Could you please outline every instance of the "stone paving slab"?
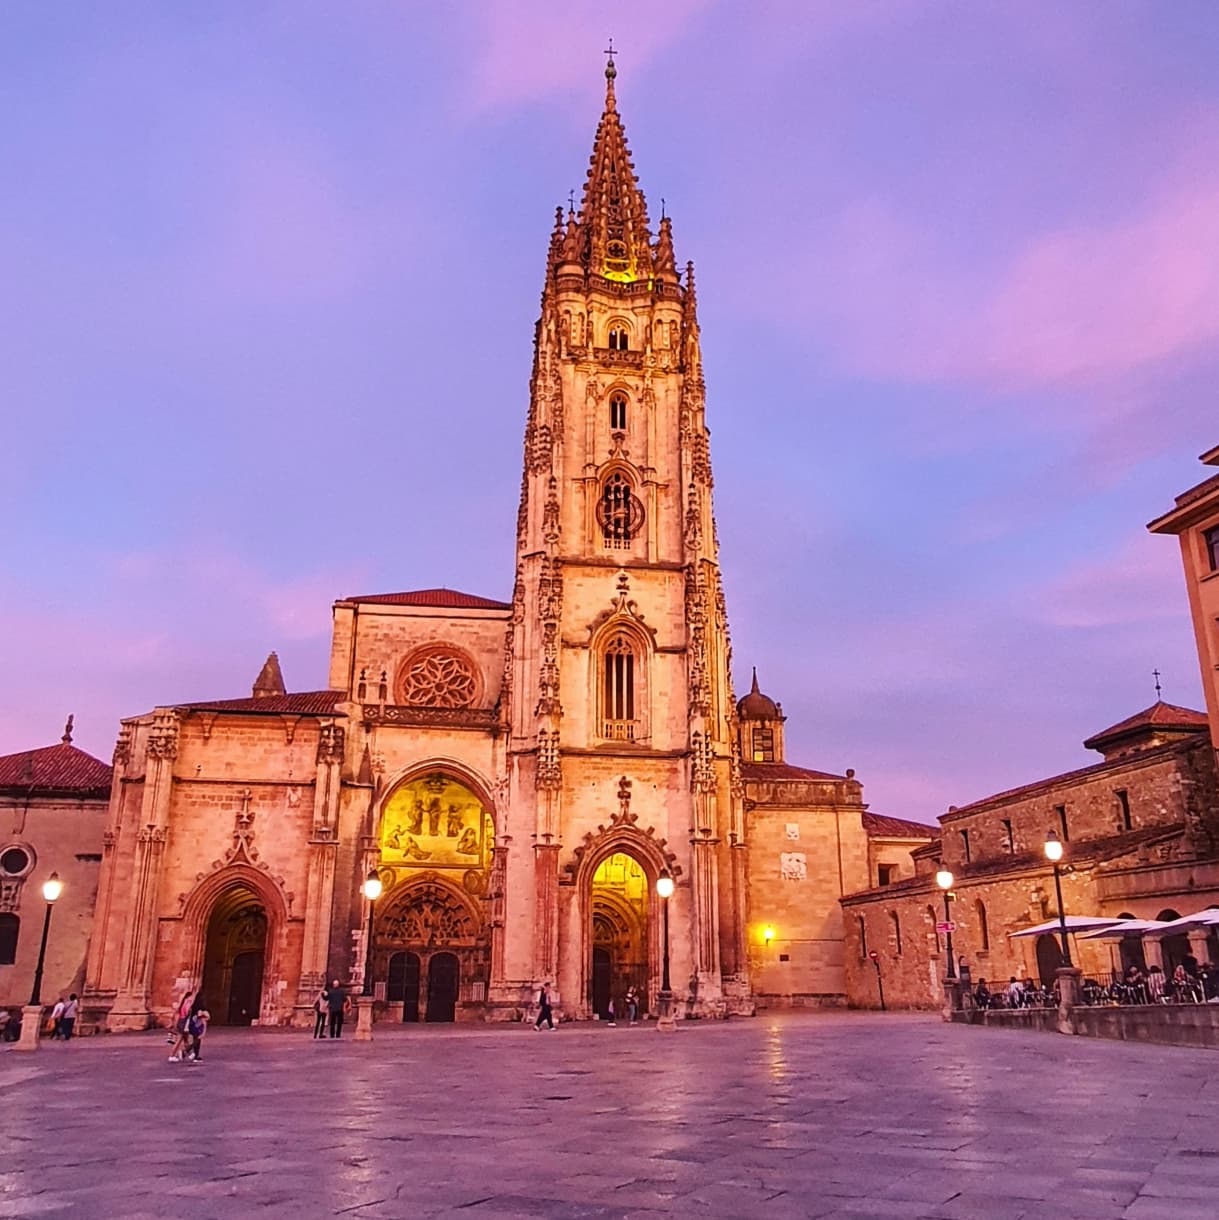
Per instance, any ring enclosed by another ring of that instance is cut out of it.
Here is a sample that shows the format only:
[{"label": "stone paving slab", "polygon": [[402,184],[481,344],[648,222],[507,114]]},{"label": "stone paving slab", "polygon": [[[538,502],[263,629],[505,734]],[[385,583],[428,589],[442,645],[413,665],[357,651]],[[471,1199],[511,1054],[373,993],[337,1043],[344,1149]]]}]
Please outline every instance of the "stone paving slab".
[{"label": "stone paving slab", "polygon": [[676,1217],[856,1220],[1190,1220],[1219,1217],[1219,1057],[1208,1051],[951,1026],[923,1016],[831,1013],[688,1025],[666,1038],[650,1027],[567,1026],[541,1037],[522,1027],[379,1027],[373,1044],[317,1042],[295,1031],[212,1031],[203,1065],[167,1064],[163,1036],[104,1036],[47,1046],[31,1057],[0,1048],[4,1156],[0,1160],[0,1216],[177,1220],[330,1216],[546,1220]]}]

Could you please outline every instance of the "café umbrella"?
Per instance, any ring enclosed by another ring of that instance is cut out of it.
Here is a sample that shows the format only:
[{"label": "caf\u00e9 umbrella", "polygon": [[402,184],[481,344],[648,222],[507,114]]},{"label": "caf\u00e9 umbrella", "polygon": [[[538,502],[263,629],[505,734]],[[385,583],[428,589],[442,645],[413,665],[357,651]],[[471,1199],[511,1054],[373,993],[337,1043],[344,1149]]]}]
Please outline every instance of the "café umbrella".
[{"label": "caf\u00e9 umbrella", "polygon": [[[1107,928],[1122,921],[1111,917],[1068,915],[1064,918],[1068,933],[1075,935],[1085,932]],[[1055,918],[1025,929],[1010,933],[1012,938],[1055,934],[1060,931],[1062,920]]]}]

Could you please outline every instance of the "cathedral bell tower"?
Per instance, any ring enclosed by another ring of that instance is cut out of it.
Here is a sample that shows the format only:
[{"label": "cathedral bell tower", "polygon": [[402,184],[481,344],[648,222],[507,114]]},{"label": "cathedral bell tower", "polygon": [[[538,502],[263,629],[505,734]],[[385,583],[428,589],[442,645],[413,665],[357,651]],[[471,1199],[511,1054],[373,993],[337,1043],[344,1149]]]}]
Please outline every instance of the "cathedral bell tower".
[{"label": "cathedral bell tower", "polygon": [[727,620],[718,559],[693,266],[677,271],[671,221],[663,215],[654,238],[617,107],[613,58],[606,68],[606,94],[579,211],[558,209],[549,246],[535,345],[518,525],[514,611],[507,649],[505,717],[510,731],[507,753],[513,851],[533,850],[531,960],[519,962],[522,980],[557,982],[564,1009],[586,1015],[592,1000],[592,870],[616,851],[637,863],[649,886],[639,905],[650,964],[659,944],[655,876],[666,866],[678,879],[671,914],[674,991],[696,1012],[738,1011],[749,1003],[744,950],[745,852]]}]

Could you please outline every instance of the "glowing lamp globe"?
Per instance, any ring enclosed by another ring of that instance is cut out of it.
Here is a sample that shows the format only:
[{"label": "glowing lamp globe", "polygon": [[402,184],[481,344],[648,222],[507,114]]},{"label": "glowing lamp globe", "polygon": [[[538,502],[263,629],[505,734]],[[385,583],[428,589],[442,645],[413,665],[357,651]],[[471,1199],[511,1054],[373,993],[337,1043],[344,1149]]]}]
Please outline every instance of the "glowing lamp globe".
[{"label": "glowing lamp globe", "polygon": [[55,902],[61,894],[63,889],[63,883],[59,878],[57,873],[53,872],[47,880],[43,883],[42,890],[43,896],[46,902],[51,903]]},{"label": "glowing lamp globe", "polygon": [[952,872],[946,868],[942,868],[936,872],[936,882],[939,888],[946,891],[952,888],[954,880],[954,876]]},{"label": "glowing lamp globe", "polygon": [[364,896],[371,902],[375,902],[381,895],[383,889],[383,885],[377,872],[373,870],[369,874],[363,884],[362,888]]}]

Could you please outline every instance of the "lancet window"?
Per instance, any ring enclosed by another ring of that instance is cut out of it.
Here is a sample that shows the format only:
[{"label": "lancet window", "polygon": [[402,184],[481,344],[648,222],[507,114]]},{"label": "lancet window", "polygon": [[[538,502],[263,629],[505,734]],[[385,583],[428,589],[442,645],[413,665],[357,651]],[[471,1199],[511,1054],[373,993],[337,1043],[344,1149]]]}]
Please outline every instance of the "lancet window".
[{"label": "lancet window", "polygon": [[610,399],[610,426],[613,431],[625,431],[627,426],[627,400],[625,395],[621,393],[614,393]]},{"label": "lancet window", "polygon": [[608,335],[608,345],[610,350],[623,351],[629,350],[629,336],[628,331],[623,327],[617,326],[610,329]]},{"label": "lancet window", "polygon": [[602,699],[603,736],[612,740],[635,740],[638,724],[636,713],[636,656],[631,642],[623,633],[614,636],[606,648],[603,661],[604,669]]}]

